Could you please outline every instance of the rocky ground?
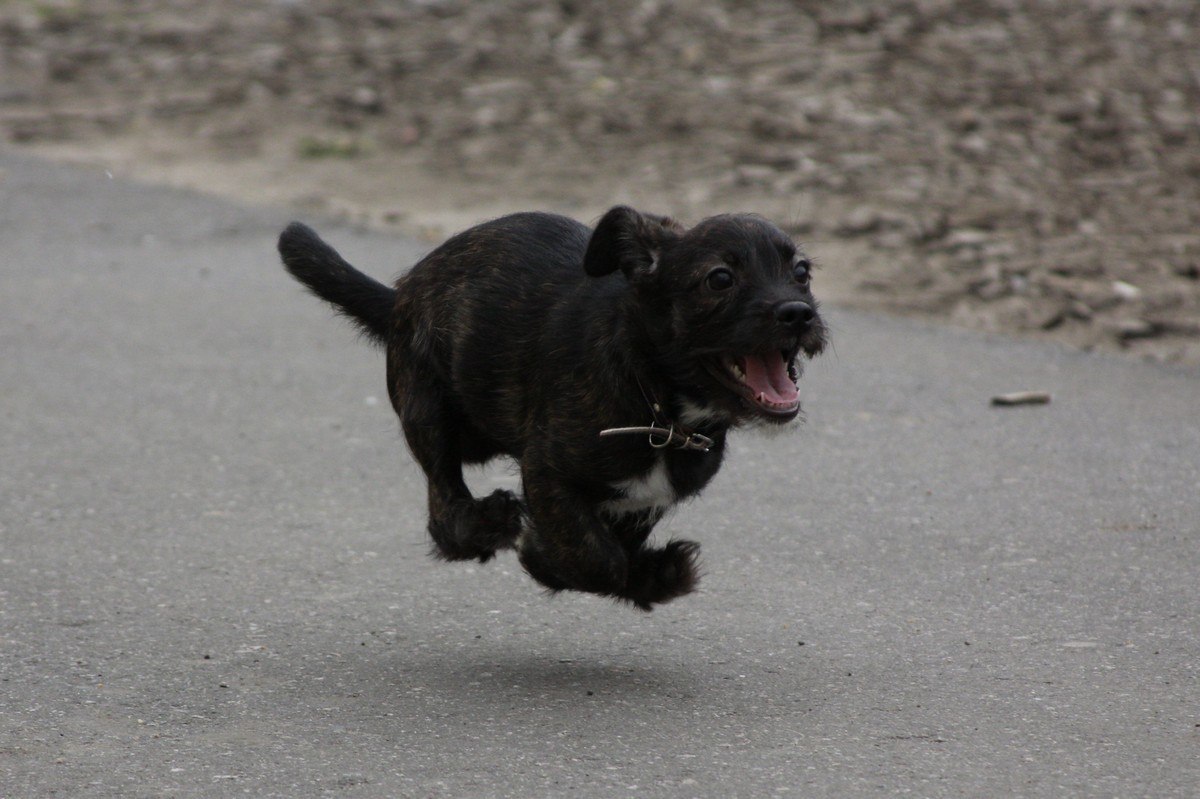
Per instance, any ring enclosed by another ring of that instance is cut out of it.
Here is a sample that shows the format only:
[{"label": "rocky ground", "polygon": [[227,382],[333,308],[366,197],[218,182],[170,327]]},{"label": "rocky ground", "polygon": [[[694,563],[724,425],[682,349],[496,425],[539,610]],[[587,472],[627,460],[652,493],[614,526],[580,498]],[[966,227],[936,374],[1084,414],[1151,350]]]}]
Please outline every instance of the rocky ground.
[{"label": "rocky ground", "polygon": [[820,279],[843,304],[934,316],[976,328],[1025,332],[1161,360],[1200,363],[1200,4],[1190,0],[887,0],[877,2],[637,0],[478,3],[467,0],[211,0],[0,0],[0,131],[12,144],[52,156],[86,161],[128,175],[408,229],[435,239],[456,226],[514,208],[551,207],[586,217],[623,200],[690,220],[721,210],[755,210],[782,222],[825,263]]}]

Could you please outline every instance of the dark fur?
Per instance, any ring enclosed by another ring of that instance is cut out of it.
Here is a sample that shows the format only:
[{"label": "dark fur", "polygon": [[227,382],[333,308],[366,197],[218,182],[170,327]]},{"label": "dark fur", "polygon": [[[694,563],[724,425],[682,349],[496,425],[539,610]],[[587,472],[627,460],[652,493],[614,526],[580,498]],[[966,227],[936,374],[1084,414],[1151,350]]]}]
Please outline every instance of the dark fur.
[{"label": "dark fur", "polygon": [[[356,271],[310,229],[294,222],[280,236],[279,249],[287,270],[387,349],[387,387],[411,450],[428,477],[429,529],[440,557],[487,561],[499,549],[516,547],[525,570],[551,590],[572,589],[618,597],[644,609],[689,592],[697,585],[696,544],[678,540],[656,549],[645,542],[666,508],[658,505],[622,513],[623,482],[644,478],[663,461],[674,501],[696,495],[719,469],[729,427],[769,415],[713,375],[712,363],[723,353],[784,351],[814,356],[825,344],[825,330],[808,287],[793,277],[797,248],[778,228],[755,216],[718,216],[686,230],[671,220],[617,206],[592,231],[569,218],[539,213],[514,214],[454,235],[389,288]],[[709,452],[651,448],[644,434],[599,438],[600,429],[648,424],[651,416],[643,390],[664,404],[664,417],[684,421],[715,441]],[[501,454],[519,462],[525,498],[501,490],[477,500],[462,479],[462,465],[484,462]],[[714,291],[707,277],[716,267],[731,270],[737,285]],[[805,309],[801,321],[778,309]],[[785,422],[797,414],[792,411],[767,420]]]}]

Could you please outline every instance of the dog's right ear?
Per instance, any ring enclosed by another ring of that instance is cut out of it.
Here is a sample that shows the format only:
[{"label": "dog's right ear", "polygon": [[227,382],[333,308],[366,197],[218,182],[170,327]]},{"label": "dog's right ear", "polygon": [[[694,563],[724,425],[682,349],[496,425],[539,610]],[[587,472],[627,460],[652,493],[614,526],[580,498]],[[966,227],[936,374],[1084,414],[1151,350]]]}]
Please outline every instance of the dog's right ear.
[{"label": "dog's right ear", "polygon": [[584,270],[590,276],[604,276],[620,268],[631,282],[654,273],[662,247],[683,232],[683,227],[672,218],[641,213],[627,206],[618,206],[609,210],[601,219],[593,232],[584,257]]}]

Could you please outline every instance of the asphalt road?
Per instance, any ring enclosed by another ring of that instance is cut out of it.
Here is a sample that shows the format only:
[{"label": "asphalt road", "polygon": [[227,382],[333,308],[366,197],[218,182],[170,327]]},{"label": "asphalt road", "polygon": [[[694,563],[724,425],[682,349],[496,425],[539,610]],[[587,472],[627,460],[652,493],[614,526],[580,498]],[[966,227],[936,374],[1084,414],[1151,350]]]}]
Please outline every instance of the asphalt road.
[{"label": "asphalt road", "polygon": [[[0,154],[0,797],[562,797],[982,796],[1196,797],[1200,777],[1200,374],[832,309],[835,346],[803,382],[808,421],[782,436],[739,435],[716,483],[659,529],[702,541],[706,575],[699,593],[647,614],[581,594],[546,598],[508,554],[485,566],[437,564],[426,557],[422,478],[404,450],[383,389],[383,359],[283,274],[272,245],[285,216]],[[384,279],[413,262],[418,244],[324,224],[319,227],[356,264]],[[993,409],[990,395],[1027,388],[1053,392],[1048,406]],[[475,476],[477,486],[513,481],[503,468]]]}]

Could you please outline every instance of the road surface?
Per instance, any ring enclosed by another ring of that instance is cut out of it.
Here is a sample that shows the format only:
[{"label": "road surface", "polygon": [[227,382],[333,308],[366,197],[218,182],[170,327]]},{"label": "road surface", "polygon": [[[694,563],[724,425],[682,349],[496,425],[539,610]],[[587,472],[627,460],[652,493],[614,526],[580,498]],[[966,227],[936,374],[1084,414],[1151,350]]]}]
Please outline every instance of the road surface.
[{"label": "road surface", "polygon": [[[647,614],[582,594],[546,597],[507,553],[486,566],[435,563],[426,556],[422,478],[405,451],[383,388],[383,360],[278,266],[273,240],[288,216],[0,153],[0,797],[832,797],[863,796],[1196,797],[1200,777],[1200,373],[829,308],[835,345],[802,382],[808,422],[781,436],[738,435],[718,480],[659,530],[701,540],[706,573],[699,593]],[[388,279],[419,256],[420,244],[325,224],[319,229],[362,269]],[[1052,392],[1050,405],[994,409],[990,396],[1020,389]],[[474,475],[479,488],[514,482],[503,467]]]}]

